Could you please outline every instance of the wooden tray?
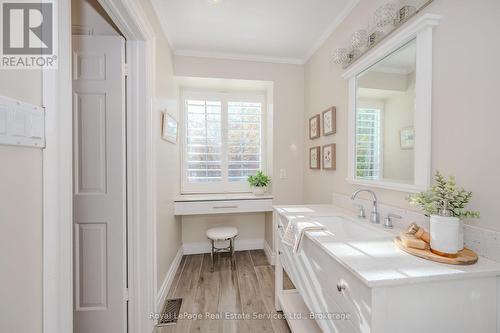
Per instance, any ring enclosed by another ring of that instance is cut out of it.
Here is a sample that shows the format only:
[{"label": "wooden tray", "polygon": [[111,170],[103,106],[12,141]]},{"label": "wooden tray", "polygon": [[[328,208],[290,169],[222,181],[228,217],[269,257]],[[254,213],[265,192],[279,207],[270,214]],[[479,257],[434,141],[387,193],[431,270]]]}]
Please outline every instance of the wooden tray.
[{"label": "wooden tray", "polygon": [[476,253],[470,249],[466,248],[459,252],[457,258],[451,258],[437,255],[432,252],[428,249],[422,250],[420,249],[408,248],[404,246],[399,236],[394,238],[395,244],[402,250],[408,253],[421,258],[441,263],[456,265],[470,265],[475,263],[478,261],[478,257]]}]

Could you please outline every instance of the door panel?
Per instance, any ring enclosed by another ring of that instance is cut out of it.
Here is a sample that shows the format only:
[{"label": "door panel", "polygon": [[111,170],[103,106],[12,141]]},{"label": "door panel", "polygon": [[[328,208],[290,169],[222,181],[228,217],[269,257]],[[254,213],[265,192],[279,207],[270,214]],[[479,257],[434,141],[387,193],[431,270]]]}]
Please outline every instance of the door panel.
[{"label": "door panel", "polygon": [[75,333],[117,333],[126,332],[127,318],[125,292],[127,287],[126,274],[126,212],[125,81],[123,70],[125,42],[123,38],[116,36],[73,36],[73,103],[74,125],[74,223],[75,329]]}]

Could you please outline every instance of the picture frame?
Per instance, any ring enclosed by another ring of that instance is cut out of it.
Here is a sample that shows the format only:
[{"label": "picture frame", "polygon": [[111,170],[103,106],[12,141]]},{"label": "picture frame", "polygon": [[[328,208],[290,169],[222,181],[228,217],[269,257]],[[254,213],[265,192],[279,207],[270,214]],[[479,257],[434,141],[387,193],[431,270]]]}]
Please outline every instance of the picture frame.
[{"label": "picture frame", "polygon": [[412,149],[414,148],[415,132],[414,127],[405,127],[400,130],[400,145],[401,149],[405,150]]},{"label": "picture frame", "polygon": [[314,147],[310,148],[309,157],[309,165],[310,169],[320,169],[321,167],[321,147],[319,146]]},{"label": "picture frame", "polygon": [[176,144],[177,143],[178,135],[178,124],[177,120],[166,111],[163,111],[162,114],[162,135],[161,135],[163,140]]},{"label": "picture frame", "polygon": [[314,139],[319,138],[321,134],[320,131],[321,131],[320,124],[320,115],[318,114],[309,119],[309,137],[311,140]]},{"label": "picture frame", "polygon": [[332,135],[336,133],[336,107],[334,106],[322,112],[322,125],[323,135],[325,136]]},{"label": "picture frame", "polygon": [[322,161],[323,169],[326,170],[336,170],[336,144],[334,143],[335,144],[330,144],[322,146]]}]

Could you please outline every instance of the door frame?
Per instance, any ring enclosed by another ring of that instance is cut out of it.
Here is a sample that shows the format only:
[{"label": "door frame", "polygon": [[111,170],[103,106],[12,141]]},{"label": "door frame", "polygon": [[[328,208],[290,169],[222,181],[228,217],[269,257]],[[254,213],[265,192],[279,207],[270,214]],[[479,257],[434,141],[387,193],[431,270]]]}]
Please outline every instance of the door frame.
[{"label": "door frame", "polygon": [[[148,315],[155,312],[156,286],[156,222],[155,153],[152,127],[153,117],[153,101],[155,89],[155,34],[146,14],[136,0],[98,0],[125,37],[126,41],[126,55],[128,67],[126,108],[127,122],[127,197],[129,298],[129,333],[153,332],[154,322]],[[64,333],[73,332],[73,191],[73,137],[72,92],[71,5],[69,0],[57,2],[57,12],[59,37],[58,42],[59,54],[57,70],[43,70],[43,104],[46,110],[46,148],[43,152],[43,333]]]}]

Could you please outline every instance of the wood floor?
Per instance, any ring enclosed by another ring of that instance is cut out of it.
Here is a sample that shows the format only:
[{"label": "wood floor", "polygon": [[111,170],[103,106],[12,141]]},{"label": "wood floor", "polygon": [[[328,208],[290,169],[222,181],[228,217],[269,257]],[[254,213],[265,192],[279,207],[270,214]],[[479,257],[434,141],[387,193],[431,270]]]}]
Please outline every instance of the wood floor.
[{"label": "wood floor", "polygon": [[[176,324],[157,328],[156,333],[213,332],[254,332],[263,333],[267,332],[286,333],[290,332],[289,328],[281,313],[277,313],[274,308],[274,268],[269,264],[263,250],[254,250],[236,252],[236,267],[232,266],[230,256],[222,254],[212,273],[210,254],[191,255],[183,257],[167,298],[182,298],[181,315],[185,313],[201,316],[196,319],[179,319]],[[291,281],[286,277],[284,281],[286,289],[293,289]],[[226,314],[233,317],[222,318]],[[211,320],[208,316],[215,316]]]}]

